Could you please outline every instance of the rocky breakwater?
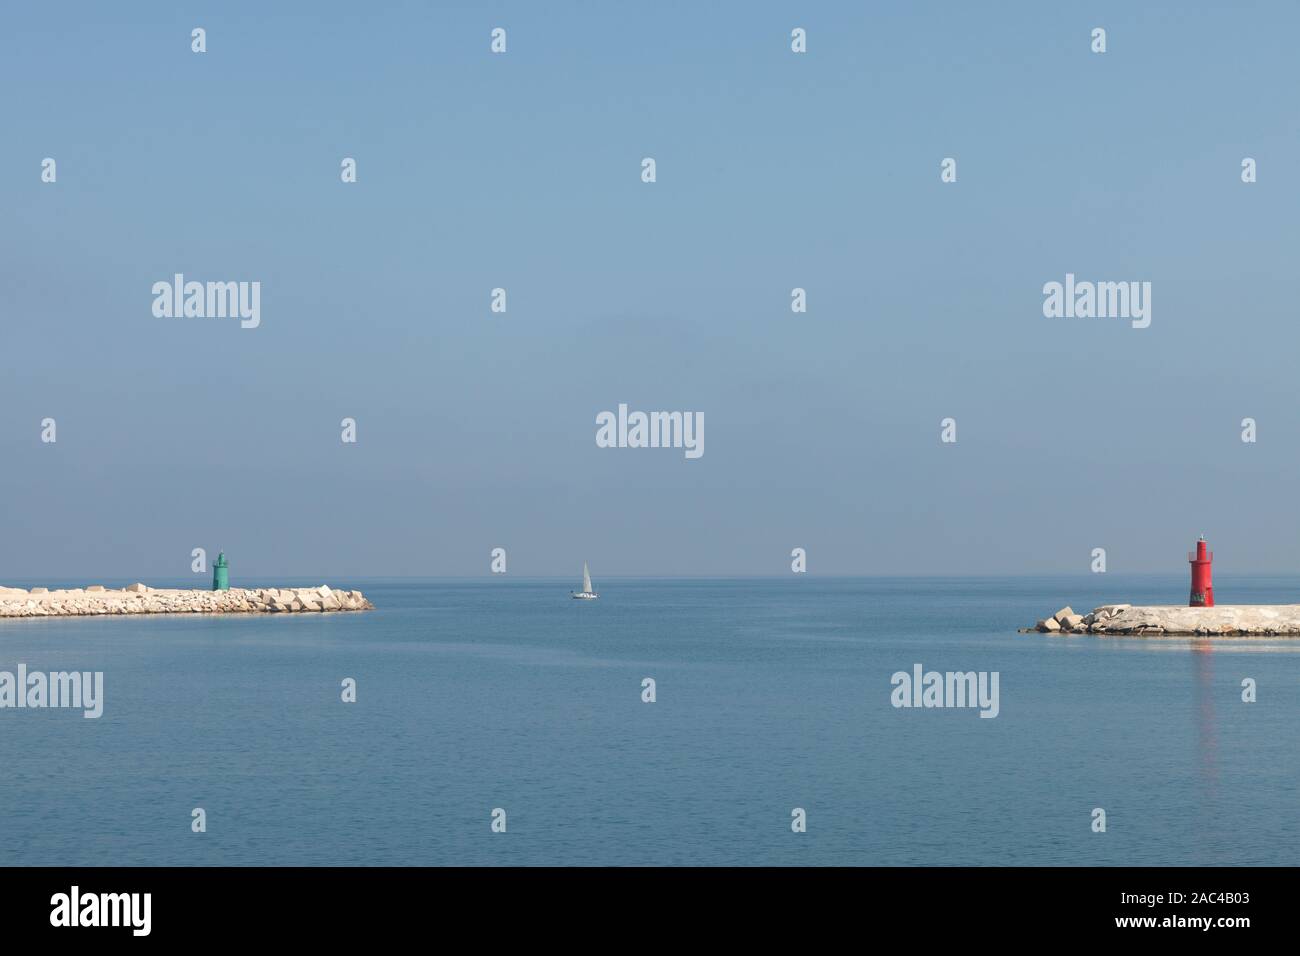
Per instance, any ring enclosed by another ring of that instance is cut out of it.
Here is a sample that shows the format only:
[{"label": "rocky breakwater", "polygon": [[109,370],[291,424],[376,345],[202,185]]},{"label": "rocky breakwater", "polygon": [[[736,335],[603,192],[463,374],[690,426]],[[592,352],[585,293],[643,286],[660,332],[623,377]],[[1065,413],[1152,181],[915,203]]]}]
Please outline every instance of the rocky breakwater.
[{"label": "rocky breakwater", "polygon": [[1051,616],[1038,621],[1032,628],[1021,628],[1021,633],[1038,632],[1056,635],[1093,634],[1101,636],[1127,636],[1270,637],[1277,636],[1300,637],[1300,605],[1225,605],[1213,607],[1163,606],[1135,606],[1127,604],[1101,605],[1085,615],[1076,614],[1070,607],[1063,608]]},{"label": "rocky breakwater", "polygon": [[356,611],[373,609],[371,602],[359,591],[334,590],[325,585],[314,588],[267,588],[255,589],[235,588],[225,591],[186,589],[157,589],[138,583],[118,591],[95,585],[77,589],[17,588],[0,587],[0,618],[145,614],[203,614]]}]

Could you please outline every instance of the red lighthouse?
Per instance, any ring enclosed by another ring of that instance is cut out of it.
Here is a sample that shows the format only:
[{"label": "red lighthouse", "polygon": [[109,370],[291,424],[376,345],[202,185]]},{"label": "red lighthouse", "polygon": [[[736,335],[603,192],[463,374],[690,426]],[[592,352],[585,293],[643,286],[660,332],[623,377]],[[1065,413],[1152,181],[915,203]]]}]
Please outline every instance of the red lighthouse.
[{"label": "red lighthouse", "polygon": [[1212,552],[1207,551],[1207,544],[1202,534],[1198,541],[1195,556],[1189,553],[1188,557],[1191,568],[1191,585],[1189,607],[1214,607],[1214,601],[1212,579]]}]

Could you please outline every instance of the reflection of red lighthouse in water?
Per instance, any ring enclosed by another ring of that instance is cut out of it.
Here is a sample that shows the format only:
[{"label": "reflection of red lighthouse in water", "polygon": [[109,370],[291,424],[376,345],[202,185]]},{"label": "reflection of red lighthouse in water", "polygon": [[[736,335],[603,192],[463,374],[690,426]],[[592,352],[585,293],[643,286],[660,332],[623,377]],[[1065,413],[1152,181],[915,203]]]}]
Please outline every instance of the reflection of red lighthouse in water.
[{"label": "reflection of red lighthouse in water", "polygon": [[1212,552],[1207,551],[1207,544],[1202,534],[1198,541],[1195,556],[1189,553],[1188,557],[1191,568],[1191,586],[1189,606],[1196,607],[1214,607],[1214,601],[1212,579]]}]

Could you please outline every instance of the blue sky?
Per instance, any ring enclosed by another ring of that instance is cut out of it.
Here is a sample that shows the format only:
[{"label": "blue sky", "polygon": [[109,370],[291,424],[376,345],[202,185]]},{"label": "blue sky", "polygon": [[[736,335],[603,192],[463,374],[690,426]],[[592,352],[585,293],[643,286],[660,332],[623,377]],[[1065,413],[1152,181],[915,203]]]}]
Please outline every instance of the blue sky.
[{"label": "blue sky", "polygon": [[[1208,535],[1223,570],[1300,570],[1294,499],[1300,465],[1295,276],[1300,8],[1292,3],[590,3],[34,4],[6,8],[0,39],[4,132],[1,160],[0,577],[184,575],[192,547],[224,548],[246,575],[482,575],[500,545],[517,575],[573,574],[584,558],[604,574],[788,574],[791,547],[807,548],[810,574],[1082,571],[1101,546],[1113,571],[1177,570],[1198,533]],[[153,317],[151,285],[179,271],[193,279],[261,281],[262,325]],[[1066,276],[1153,283],[1152,326],[1137,331],[1120,319],[1045,319],[1041,287]],[[595,415],[618,406],[704,412],[707,453],[596,448]],[[507,288],[508,313],[489,313],[490,289]],[[789,32],[807,28],[809,53],[790,53]],[[938,163],[955,156],[959,181],[942,185]],[[342,157],[356,157],[359,182],[340,183]],[[957,419],[957,444],[940,444],[939,421]],[[794,286],[808,289],[808,313],[789,312]],[[508,53],[489,53],[489,32],[507,29]],[[339,442],[342,418],[357,419],[358,443]],[[1239,181],[1244,156],[1258,160],[1259,182]],[[58,183],[40,182],[42,158],[57,159]],[[1093,27],[1107,29],[1107,53],[1089,51]],[[39,441],[44,417],[57,419],[58,443]],[[207,53],[190,52],[194,26],[207,29]],[[1258,442],[1240,442],[1245,416],[1258,420]],[[658,182],[640,182],[644,156],[656,158]]]}]

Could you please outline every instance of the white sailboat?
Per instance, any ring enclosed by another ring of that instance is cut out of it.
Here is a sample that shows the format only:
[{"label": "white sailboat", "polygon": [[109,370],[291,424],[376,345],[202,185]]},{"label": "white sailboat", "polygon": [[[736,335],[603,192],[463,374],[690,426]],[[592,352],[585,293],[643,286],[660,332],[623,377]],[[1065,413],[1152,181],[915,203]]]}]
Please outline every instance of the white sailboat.
[{"label": "white sailboat", "polygon": [[599,595],[592,590],[592,584],[587,563],[584,561],[583,574],[583,588],[581,592],[571,592],[572,599],[591,600],[597,599]]}]

